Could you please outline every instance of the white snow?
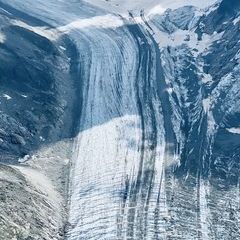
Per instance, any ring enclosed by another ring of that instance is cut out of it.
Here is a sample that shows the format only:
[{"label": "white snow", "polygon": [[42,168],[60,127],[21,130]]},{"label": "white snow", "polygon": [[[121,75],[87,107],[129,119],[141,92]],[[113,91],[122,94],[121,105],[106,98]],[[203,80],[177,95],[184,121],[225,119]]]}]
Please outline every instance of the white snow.
[{"label": "white snow", "polygon": [[166,8],[164,8],[160,5],[157,5],[151,9],[150,10],[148,14],[148,16],[153,15],[159,14],[159,15],[163,14],[166,10]]},{"label": "white snow", "polygon": [[235,59],[239,62],[237,63],[240,63],[240,50],[239,50],[234,58]]},{"label": "white snow", "polygon": [[[159,3],[159,4],[162,8],[169,9],[176,9],[185,6],[194,6],[202,9],[210,6],[217,2],[217,0],[200,0],[202,1],[196,0],[156,0],[155,3]],[[144,2],[143,0],[142,2]]]},{"label": "white snow", "polygon": [[209,111],[208,114],[208,135],[210,136],[214,135],[218,127],[218,125],[217,125],[212,112],[213,111]]},{"label": "white snow", "polygon": [[0,7],[0,11],[3,11],[4,13],[8,13],[6,14],[13,15],[11,13],[4,9]]},{"label": "white snow", "polygon": [[66,51],[66,48],[62,46],[60,46],[60,49],[64,51]]},{"label": "white snow", "polygon": [[49,40],[53,41],[57,40],[60,35],[60,34],[56,29],[52,29],[48,27],[35,27],[31,26],[24,22],[19,20],[13,20],[11,21],[12,25],[18,26],[29,30],[44,37],[49,39]]},{"label": "white snow", "polygon": [[68,32],[74,29],[95,28],[93,27],[104,28],[115,28],[124,25],[123,21],[118,17],[110,14],[106,14],[108,15],[98,16],[94,17],[85,19],[81,19],[71,22],[71,23],[64,26],[58,28],[59,31],[64,32]]},{"label": "white snow", "polygon": [[[212,35],[204,34],[203,33],[202,40],[198,40],[197,35],[194,31],[196,29],[188,30],[182,30],[180,29],[173,33],[174,34],[169,34],[158,29],[154,26],[150,26],[154,29],[154,37],[159,44],[160,47],[165,47],[169,46],[173,47],[182,46],[180,45],[185,44],[190,47],[188,48],[192,49],[196,50],[191,53],[195,54],[195,56],[208,50],[213,43],[221,38],[224,32]],[[187,37],[189,37],[189,41],[185,41]]]},{"label": "white snow", "polygon": [[41,136],[39,137],[41,141],[46,141],[44,140],[46,139]]},{"label": "white snow", "polygon": [[238,17],[233,20],[233,23],[235,26],[238,22],[239,24],[240,19],[240,16]]},{"label": "white snow", "polygon": [[227,128],[227,131],[231,132],[229,133],[240,134],[240,127],[238,128]]},{"label": "white snow", "polygon": [[210,98],[207,98],[202,100],[204,112],[206,113],[209,112],[211,104],[211,102]]},{"label": "white snow", "polygon": [[209,74],[203,73],[202,82],[206,84],[209,83],[211,83],[213,80],[211,74]]},{"label": "white snow", "polygon": [[173,88],[169,87],[168,89],[167,87],[167,92],[170,94],[174,93],[173,92]]},{"label": "white snow", "polygon": [[200,223],[202,235],[202,239],[207,240],[211,239],[211,233],[210,228],[211,230],[210,217],[210,211],[208,206],[208,202],[207,200],[209,188],[208,183],[201,179],[200,182],[200,194],[199,198],[200,202]]},{"label": "white snow", "polygon": [[103,0],[84,0],[87,2],[103,9],[108,9],[109,12],[113,12],[123,14],[128,12],[129,11],[139,12],[144,9],[146,13],[151,12],[155,14],[162,14],[164,10],[169,8],[171,9],[175,9],[188,5],[195,6],[200,8],[204,8],[208,7],[217,2],[217,0],[201,0],[203,1],[195,0],[151,0],[147,1],[141,0],[111,0],[107,1]]},{"label": "white snow", "polygon": [[19,163],[23,163],[29,160],[30,159],[30,155],[26,155],[22,158],[19,158],[18,161]]},{"label": "white snow", "polygon": [[6,39],[6,37],[4,33],[0,32],[0,43],[4,43]]},{"label": "white snow", "polygon": [[13,98],[7,94],[3,94],[3,97],[7,99],[7,100],[11,100]]}]

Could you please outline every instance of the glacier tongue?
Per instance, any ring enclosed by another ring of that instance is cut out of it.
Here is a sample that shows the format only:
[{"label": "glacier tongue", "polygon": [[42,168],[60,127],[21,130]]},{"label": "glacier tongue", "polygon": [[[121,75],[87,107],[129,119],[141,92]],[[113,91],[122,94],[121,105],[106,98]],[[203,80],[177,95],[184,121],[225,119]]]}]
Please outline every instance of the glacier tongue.
[{"label": "glacier tongue", "polygon": [[81,114],[79,121],[79,132],[74,142],[70,173],[68,200],[68,221],[66,225],[65,238],[69,240],[132,239],[138,240],[177,239],[240,239],[239,212],[239,144],[239,101],[240,97],[239,86],[239,28],[238,15],[232,15],[232,9],[222,12],[221,7],[226,1],[185,1],[151,1],[147,3],[143,1],[103,1],[99,0],[75,1],[35,0],[33,9],[31,1],[8,0],[8,3],[23,11],[27,11],[52,25],[47,28],[31,27],[21,22],[13,22],[17,25],[39,33],[55,42],[62,35],[67,34],[74,42],[78,50],[78,59],[73,59],[78,68],[78,83],[81,87],[78,94],[80,105],[78,110]]},{"label": "glacier tongue", "polygon": [[[73,162],[73,167],[71,178],[69,231],[67,235],[71,239],[79,239],[83,238],[92,239],[120,239],[130,237],[141,239],[145,236],[150,238],[154,237],[153,231],[156,219],[155,214],[155,205],[159,200],[159,188],[163,181],[164,153],[165,144],[163,122],[158,94],[154,94],[158,83],[153,79],[156,79],[156,63],[150,63],[157,57],[156,53],[151,51],[152,44],[144,35],[140,27],[134,26],[134,22],[129,22],[129,29],[122,27],[112,33],[112,29],[84,29],[82,33],[84,40],[88,42],[89,51],[82,67],[89,78],[83,90],[83,107],[80,127],[82,130],[76,142],[77,150]],[[88,69],[88,61],[92,61],[90,71]],[[147,66],[153,64],[151,69]],[[119,35],[124,36],[119,39]],[[143,51],[139,51],[140,47]]]}]

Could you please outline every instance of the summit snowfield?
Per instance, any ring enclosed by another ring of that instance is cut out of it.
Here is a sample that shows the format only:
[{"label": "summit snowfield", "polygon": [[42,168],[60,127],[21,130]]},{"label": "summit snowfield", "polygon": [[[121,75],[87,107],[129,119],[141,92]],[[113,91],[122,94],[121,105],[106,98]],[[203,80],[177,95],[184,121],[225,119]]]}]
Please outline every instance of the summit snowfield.
[{"label": "summit snowfield", "polygon": [[[0,57],[4,62],[3,75],[0,79],[4,87],[0,92],[1,100],[5,103],[0,105],[0,146],[4,154],[0,158],[2,164],[9,164],[0,169],[0,179],[4,184],[3,194],[4,204],[0,204],[0,232],[4,231],[3,240],[8,239],[127,240],[206,240],[214,239],[231,240],[240,239],[240,163],[240,66],[240,2],[236,0],[189,0],[130,1],[108,0],[34,0],[0,0],[0,16],[4,20],[0,32]],[[25,225],[15,216],[6,216],[15,203],[11,193],[22,191],[18,184],[25,186],[26,196],[35,196],[28,201],[23,197],[18,197],[19,212],[27,214]],[[10,105],[14,109],[19,100],[25,104],[21,107],[27,114],[27,120],[10,109]],[[9,171],[13,188],[9,190],[6,177],[1,176]],[[20,34],[19,47],[10,43],[16,34]],[[11,75],[11,82],[7,81],[9,73],[14,71],[16,65],[20,66],[20,70]],[[21,80],[27,85],[26,89],[21,87]],[[34,93],[41,93],[36,99]],[[21,74],[21,67],[26,70]],[[30,73],[34,66],[34,74]],[[19,78],[18,85],[14,85]]]}]

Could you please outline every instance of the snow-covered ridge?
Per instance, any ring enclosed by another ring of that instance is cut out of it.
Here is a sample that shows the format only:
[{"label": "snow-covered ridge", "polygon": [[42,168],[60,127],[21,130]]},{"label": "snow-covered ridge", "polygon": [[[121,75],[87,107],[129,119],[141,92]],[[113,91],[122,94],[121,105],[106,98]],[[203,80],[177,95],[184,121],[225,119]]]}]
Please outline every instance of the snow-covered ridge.
[{"label": "snow-covered ridge", "polygon": [[90,4],[101,8],[106,9],[110,12],[118,13],[120,14],[124,14],[128,12],[129,11],[138,12],[142,10],[149,14],[161,14],[167,10],[168,9],[176,9],[185,6],[195,6],[201,9],[203,9],[213,5],[215,3],[220,1],[218,0],[204,0],[200,1],[196,0],[148,0],[150,1],[138,0],[135,1],[131,0],[125,0],[121,1],[117,0],[111,0],[107,1],[103,0],[85,0],[86,2]]}]

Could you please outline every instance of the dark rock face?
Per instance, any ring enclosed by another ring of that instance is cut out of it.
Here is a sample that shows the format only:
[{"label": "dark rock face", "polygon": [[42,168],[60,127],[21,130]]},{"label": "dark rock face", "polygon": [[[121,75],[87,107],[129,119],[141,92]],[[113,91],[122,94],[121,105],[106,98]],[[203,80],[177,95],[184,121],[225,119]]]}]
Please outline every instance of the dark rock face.
[{"label": "dark rock face", "polygon": [[[207,25],[205,30],[208,34],[208,29],[215,29],[222,34],[222,38],[213,44],[207,54],[203,57],[204,61],[204,71],[212,75],[213,82],[207,86],[205,92],[207,97],[210,96],[216,97],[212,110],[214,118],[218,127],[215,137],[213,145],[211,148],[211,157],[207,160],[210,164],[210,174],[217,178],[222,178],[226,180],[226,184],[232,184],[237,185],[239,176],[239,163],[240,135],[229,131],[225,129],[238,128],[240,123],[239,94],[240,85],[239,78],[240,69],[239,62],[239,55],[240,44],[239,40],[240,30],[239,22],[234,20],[238,17],[240,6],[239,1],[223,1],[220,5],[218,9],[213,12],[214,19],[211,14],[203,20],[203,24],[212,21],[212,25]],[[219,23],[214,20],[219,18],[223,18],[226,23],[222,23],[221,30],[219,27]]]},{"label": "dark rock face", "polygon": [[[239,41],[240,32],[239,15],[239,1],[223,1],[214,10],[200,18],[192,27],[199,36],[199,43],[204,42],[207,33],[212,39],[215,35],[219,35],[204,52],[196,55],[199,51],[191,48],[188,43],[175,47],[168,47],[163,50],[164,60],[168,63],[165,67],[167,77],[171,76],[171,83],[177,91],[171,97],[175,116],[182,115],[178,132],[183,137],[183,141],[179,141],[182,148],[179,167],[167,170],[167,200],[169,209],[171,213],[171,221],[167,223],[169,227],[167,231],[171,232],[170,236],[177,234],[175,238],[171,237],[169,239],[207,239],[210,235],[212,239],[236,239],[240,238],[239,224],[236,220],[239,215],[239,203],[240,145],[240,135],[238,131],[240,124],[240,85],[239,78],[240,74],[239,57],[240,46]],[[202,73],[212,76],[210,81],[205,81]],[[183,237],[182,232],[187,232],[187,236]],[[203,71],[199,73],[199,65]],[[192,37],[187,40],[192,42]],[[174,177],[172,171],[176,172]],[[169,68],[174,70],[169,72]]]},{"label": "dark rock face", "polygon": [[213,11],[208,15],[202,18],[202,27],[204,24],[204,32],[209,33],[213,33],[214,31],[219,32],[224,31],[227,26],[227,25],[232,24],[232,21],[239,15],[240,5],[239,1],[235,0],[232,0],[228,1],[221,1],[221,2],[217,8],[217,9]]},{"label": "dark rock face", "polygon": [[[51,142],[66,136],[70,137],[71,133],[72,121],[68,115],[71,114],[71,109],[74,96],[73,82],[68,71],[70,65],[68,52],[64,52],[59,49],[60,44],[63,48],[66,44],[71,42],[64,37],[60,37],[55,44],[46,37],[18,25],[16,22],[21,21],[31,27],[38,27],[47,26],[47,24],[35,19],[8,6],[1,3],[1,5],[6,11],[0,10],[1,31],[4,36],[4,41],[0,43],[0,59],[1,63],[0,70],[0,131],[0,161],[5,162],[15,162],[17,158],[22,157],[42,144]],[[62,132],[61,129],[64,126],[67,131]]]}]

